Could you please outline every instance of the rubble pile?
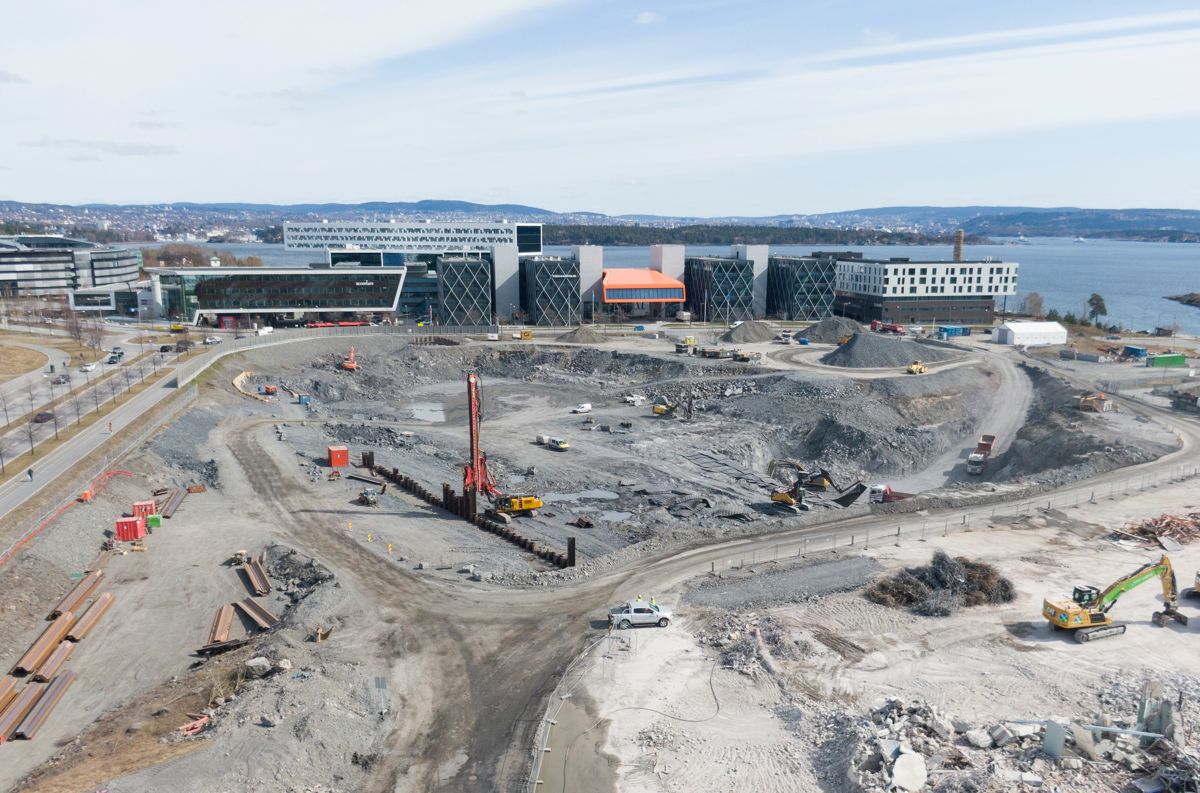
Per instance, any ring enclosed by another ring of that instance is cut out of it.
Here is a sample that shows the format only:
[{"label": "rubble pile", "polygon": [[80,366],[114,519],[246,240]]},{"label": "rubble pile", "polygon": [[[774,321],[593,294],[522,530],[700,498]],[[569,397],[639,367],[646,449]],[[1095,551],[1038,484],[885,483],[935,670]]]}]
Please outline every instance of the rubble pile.
[{"label": "rubble pile", "polygon": [[950,717],[925,704],[889,699],[874,709],[859,727],[859,743],[847,771],[852,785],[865,793],[892,791],[930,791],[934,793],[973,791],[1046,789],[1069,793],[1124,789],[1130,783],[1137,790],[1165,793],[1192,793],[1200,789],[1200,755],[1175,742],[1179,720],[1170,695],[1159,682],[1146,683],[1136,717],[1113,718],[1100,714],[1098,726],[1085,721],[1063,724],[1053,720],[1004,722],[978,725]]},{"label": "rubble pile", "polygon": [[1122,532],[1128,535],[1133,535],[1153,543],[1159,543],[1162,538],[1167,538],[1181,544],[1187,544],[1200,536],[1200,512],[1193,512],[1183,516],[1165,514],[1125,528]]},{"label": "rubble pile", "polygon": [[589,327],[579,327],[556,337],[556,341],[568,343],[587,344],[598,344],[606,342],[609,337]]},{"label": "rubble pile", "polygon": [[399,448],[411,448],[422,441],[411,431],[400,431],[390,427],[365,424],[356,424],[338,423],[336,424],[327,424],[325,428],[327,434],[333,439],[346,444]]},{"label": "rubble pile", "polygon": [[906,608],[921,616],[948,616],[961,607],[1012,602],[1015,596],[1011,580],[1001,576],[993,566],[963,557],[952,558],[940,550],[934,552],[930,565],[910,567],[876,581],[864,593],[868,600],[881,605]]},{"label": "rubble pile", "polygon": [[856,333],[848,342],[822,357],[821,362],[828,365],[855,368],[881,368],[905,366],[912,361],[921,360],[927,362],[948,360],[956,355],[950,350],[899,337],[892,338],[870,333]]},{"label": "rubble pile", "polygon": [[768,653],[770,658],[782,660],[796,658],[810,650],[805,644],[791,639],[780,621],[770,616],[752,612],[742,615],[722,611],[718,613],[695,637],[700,645],[716,648],[720,651],[723,666],[746,675],[754,675],[763,670],[770,671],[771,660],[764,655]]},{"label": "rubble pile", "polygon": [[799,337],[806,338],[811,342],[833,344],[838,344],[845,336],[852,336],[864,332],[861,324],[854,320],[843,317],[830,317],[811,325],[795,334]]}]

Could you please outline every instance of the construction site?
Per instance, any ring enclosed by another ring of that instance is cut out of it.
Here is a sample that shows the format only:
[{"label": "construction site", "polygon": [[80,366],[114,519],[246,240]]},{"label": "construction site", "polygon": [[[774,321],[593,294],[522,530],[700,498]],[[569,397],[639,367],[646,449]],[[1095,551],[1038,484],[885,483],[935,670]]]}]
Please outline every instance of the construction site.
[{"label": "construction site", "polygon": [[494,338],[383,333],[288,340],[285,332],[213,360],[168,422],[78,492],[9,514],[0,573],[0,644],[11,672],[0,685],[0,788],[25,791],[641,791],[1200,791],[1194,647],[1200,639],[1200,601],[1190,597],[1200,565],[1195,418],[1150,392],[1115,391],[1077,360],[991,344],[984,334],[949,341],[880,332],[837,318],[803,329],[750,321],[728,329],[493,334]]}]

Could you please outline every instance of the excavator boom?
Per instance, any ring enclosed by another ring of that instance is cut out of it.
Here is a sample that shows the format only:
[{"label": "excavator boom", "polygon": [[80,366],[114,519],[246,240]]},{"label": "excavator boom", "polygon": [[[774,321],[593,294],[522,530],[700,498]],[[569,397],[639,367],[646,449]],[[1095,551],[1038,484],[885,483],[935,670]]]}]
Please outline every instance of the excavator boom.
[{"label": "excavator boom", "polygon": [[1152,614],[1152,620],[1156,625],[1165,626],[1171,619],[1186,626],[1188,618],[1177,610],[1179,592],[1173,568],[1168,557],[1164,554],[1159,561],[1146,564],[1111,584],[1102,591],[1090,586],[1077,586],[1071,600],[1045,600],[1042,613],[1054,628],[1072,631],[1075,639],[1081,643],[1100,638],[1124,633],[1126,625],[1112,622],[1108,612],[1123,594],[1155,578],[1159,579],[1162,587],[1164,604],[1163,609]]}]

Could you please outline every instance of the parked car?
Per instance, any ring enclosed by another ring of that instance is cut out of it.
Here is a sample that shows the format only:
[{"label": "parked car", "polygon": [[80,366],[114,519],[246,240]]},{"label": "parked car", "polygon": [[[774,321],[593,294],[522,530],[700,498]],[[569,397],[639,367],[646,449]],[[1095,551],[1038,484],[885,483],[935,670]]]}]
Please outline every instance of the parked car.
[{"label": "parked car", "polygon": [[203,343],[206,345],[213,345],[221,343],[222,339],[219,337],[213,336],[209,336],[205,338]]},{"label": "parked car", "polygon": [[571,410],[571,413],[576,414],[584,414],[592,412],[592,407],[591,403],[581,403]]},{"label": "parked car", "polygon": [[48,411],[44,411],[36,414],[32,419],[33,423],[46,423],[52,421],[54,418],[54,414]]},{"label": "parked car", "polygon": [[123,357],[125,353],[124,353],[123,349],[119,346],[114,346],[110,352],[113,356]]},{"label": "parked car", "polygon": [[160,353],[168,353],[174,351],[174,346],[169,344],[165,345],[160,345],[159,350]]},{"label": "parked car", "polygon": [[81,365],[80,371],[85,372],[92,372],[97,368],[97,364],[94,362],[88,362]]},{"label": "parked car", "polygon": [[121,357],[117,355],[110,355],[106,362],[107,365],[120,365]]},{"label": "parked car", "polygon": [[620,629],[627,629],[637,626],[643,626],[654,625],[665,628],[673,617],[671,610],[661,606],[631,601],[609,609],[609,623]]},{"label": "parked car", "polygon": [[69,384],[70,378],[68,374],[65,373],[54,376],[51,380],[51,385],[64,385]]}]

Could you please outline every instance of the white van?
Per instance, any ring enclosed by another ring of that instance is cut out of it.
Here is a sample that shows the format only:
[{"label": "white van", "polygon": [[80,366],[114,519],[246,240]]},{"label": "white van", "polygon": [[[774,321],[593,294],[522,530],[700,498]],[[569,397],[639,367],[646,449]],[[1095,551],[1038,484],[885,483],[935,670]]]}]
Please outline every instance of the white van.
[{"label": "white van", "polygon": [[274,330],[272,326],[263,326],[265,327],[257,328],[256,335],[260,336],[264,336],[272,334]]}]

